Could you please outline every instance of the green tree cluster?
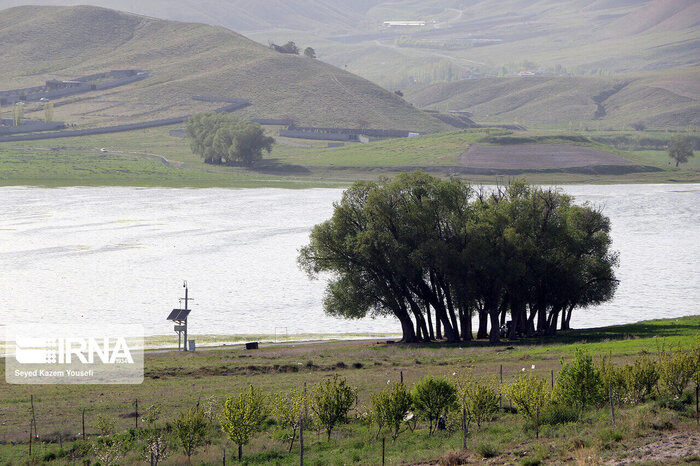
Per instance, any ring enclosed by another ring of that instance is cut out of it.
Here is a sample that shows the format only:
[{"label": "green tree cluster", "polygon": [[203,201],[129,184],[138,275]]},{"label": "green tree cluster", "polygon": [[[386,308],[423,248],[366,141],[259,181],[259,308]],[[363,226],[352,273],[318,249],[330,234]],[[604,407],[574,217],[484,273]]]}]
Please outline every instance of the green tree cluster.
[{"label": "green tree cluster", "polygon": [[400,432],[401,427],[406,419],[413,405],[413,399],[403,383],[392,383],[388,388],[381,392],[370,396],[374,420],[379,426],[378,436],[384,424],[389,428],[392,435],[392,439],[396,440]]},{"label": "green tree cluster", "polygon": [[186,134],[190,140],[191,151],[204,159],[205,163],[218,165],[241,166],[251,167],[258,160],[262,159],[263,150],[270,152],[275,141],[264,133],[263,128],[258,124],[237,118],[231,115],[211,112],[196,115],[188,119],[185,128]]},{"label": "green tree cluster", "polygon": [[617,286],[614,270],[618,261],[617,253],[611,251],[610,221],[600,210],[589,205],[576,205],[571,197],[553,189],[534,187],[517,180],[493,191],[477,190],[458,179],[444,180],[419,172],[402,174],[393,179],[357,182],[344,192],[330,219],[312,228],[309,244],[300,250],[299,265],[312,277],[329,272],[332,277],[325,292],[324,307],[328,314],[349,319],[370,316],[394,316],[401,324],[404,342],[427,341],[444,337],[449,341],[473,339],[472,316],[477,315],[479,323],[477,337],[499,341],[501,328],[510,314],[512,323],[508,337],[513,339],[522,334],[554,334],[560,321],[562,329],[568,329],[573,309],[586,307],[611,299]]}]

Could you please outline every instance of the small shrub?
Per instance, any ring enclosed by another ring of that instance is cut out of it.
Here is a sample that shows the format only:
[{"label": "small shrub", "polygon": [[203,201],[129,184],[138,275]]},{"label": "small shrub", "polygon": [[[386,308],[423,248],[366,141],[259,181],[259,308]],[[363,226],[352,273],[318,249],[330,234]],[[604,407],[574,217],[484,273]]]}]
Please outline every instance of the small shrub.
[{"label": "small shrub", "polygon": [[695,359],[691,353],[682,350],[672,351],[667,351],[662,347],[659,352],[658,368],[659,380],[659,384],[662,391],[674,398],[680,398],[695,374]]},{"label": "small shrub", "polygon": [[626,391],[626,401],[633,404],[644,402],[648,397],[652,395],[653,391],[656,386],[659,379],[659,373],[655,362],[648,355],[644,355],[635,359],[632,364],[625,365],[621,371]]},{"label": "small shrub", "polygon": [[695,400],[693,395],[689,392],[684,392],[679,398],[675,398],[667,394],[662,395],[656,399],[656,405],[660,407],[666,408],[674,411],[681,412],[687,411],[689,406],[693,404]]},{"label": "small shrub", "polygon": [[577,422],[579,419],[579,411],[575,407],[558,403],[551,403],[544,408],[540,414],[539,420],[541,424],[553,425]]},{"label": "small shrub", "polygon": [[551,399],[551,395],[548,389],[548,380],[534,376],[529,373],[524,373],[513,383],[505,387],[504,391],[519,413],[527,419],[534,422],[536,418],[537,410],[541,412]]},{"label": "small shrub", "polygon": [[577,347],[575,351],[573,361],[563,364],[555,383],[553,394],[555,399],[563,404],[574,406],[581,412],[589,406],[598,403],[603,397],[604,390],[601,375],[599,371],[595,366],[590,355]]},{"label": "small shrub", "polygon": [[327,435],[327,439],[330,440],[332,431],[337,424],[347,421],[347,414],[354,403],[356,399],[356,390],[348,385],[346,379],[340,377],[336,374],[332,379],[328,379],[319,383],[315,388],[312,397],[313,399],[312,408],[316,415],[321,426],[326,429]]},{"label": "small shrub", "polygon": [[207,423],[203,412],[195,407],[192,407],[185,411],[179,413],[178,417],[173,424],[173,430],[183,449],[188,458],[188,463],[191,456],[199,446],[203,445],[205,440]]},{"label": "small shrub", "polygon": [[78,440],[73,442],[70,447],[68,451],[73,458],[81,458],[86,456],[90,454],[92,447],[91,442],[87,441]]},{"label": "small shrub", "polygon": [[160,417],[161,413],[161,409],[156,405],[149,406],[141,417],[141,421],[145,423],[150,430],[155,427],[157,422]]},{"label": "small shrub", "polygon": [[456,406],[457,402],[456,388],[448,381],[441,377],[435,377],[428,375],[419,380],[413,388],[412,393],[413,402],[418,415],[429,422],[429,434],[431,435],[437,428],[440,417],[445,415]]},{"label": "small shrub", "polygon": [[304,410],[307,402],[307,398],[305,394],[297,390],[293,390],[284,395],[278,395],[275,400],[274,414],[278,417],[281,426],[287,429],[291,429],[291,434],[287,436],[290,440],[289,450],[291,453],[297,432],[302,423],[302,419],[305,413]]},{"label": "small shrub", "polygon": [[413,404],[412,397],[406,389],[404,384],[400,382],[398,383],[393,383],[390,387],[375,395],[370,396],[374,418],[379,427],[379,432],[385,424],[389,428],[394,442],[399,435],[401,427],[409,412]]},{"label": "small shrub", "polygon": [[601,378],[603,392],[604,390],[609,397],[609,392],[611,389],[614,402],[619,403],[625,402],[627,398],[627,389],[623,369],[613,364],[610,357],[603,357],[598,367]]},{"label": "small shrub", "polygon": [[96,427],[101,437],[107,437],[114,433],[115,429],[115,422],[107,416],[103,415],[99,415],[96,423]]},{"label": "small shrub", "polygon": [[248,391],[239,394],[237,398],[229,397],[225,401],[222,415],[220,419],[222,431],[227,435],[230,440],[238,446],[238,459],[241,460],[242,456],[242,447],[249,443],[251,435],[255,432],[259,430],[261,425],[268,416],[268,407],[264,395],[251,385]]},{"label": "small shrub", "polygon": [[483,458],[492,458],[498,455],[498,450],[493,444],[486,442],[479,444],[476,450],[479,455]]},{"label": "small shrub", "polygon": [[620,431],[607,428],[599,430],[598,435],[599,439],[601,448],[606,449],[610,449],[614,444],[618,443],[623,440],[624,436]]},{"label": "small shrub", "polygon": [[499,396],[495,389],[494,390],[490,384],[474,379],[471,374],[466,374],[457,381],[457,389],[458,399],[462,409],[464,427],[467,431],[469,425],[472,421],[477,423],[477,428],[480,429],[483,422],[492,418],[498,410]]},{"label": "small shrub", "polygon": [[468,459],[463,452],[451,451],[446,453],[441,457],[439,461],[439,465],[444,466],[455,466],[464,464],[468,464]]}]

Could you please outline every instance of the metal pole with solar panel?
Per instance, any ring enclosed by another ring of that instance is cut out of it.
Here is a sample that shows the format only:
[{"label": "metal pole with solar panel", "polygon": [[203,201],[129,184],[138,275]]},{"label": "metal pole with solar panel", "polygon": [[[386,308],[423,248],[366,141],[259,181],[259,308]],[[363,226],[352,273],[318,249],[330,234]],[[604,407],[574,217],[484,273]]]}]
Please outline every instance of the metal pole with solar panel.
[{"label": "metal pole with solar panel", "polygon": [[[187,345],[188,345],[187,336],[188,338],[187,329],[187,322],[188,316],[191,311],[188,307],[188,302],[194,299],[193,298],[189,298],[187,281],[183,281],[183,286],[185,289],[185,298],[180,298],[180,302],[184,301],[184,309],[172,309],[171,313],[168,315],[167,320],[175,322],[174,330],[178,335],[178,350],[188,351]],[[194,351],[194,342],[193,340],[190,351]],[[181,340],[183,341],[182,346],[181,345]]]}]

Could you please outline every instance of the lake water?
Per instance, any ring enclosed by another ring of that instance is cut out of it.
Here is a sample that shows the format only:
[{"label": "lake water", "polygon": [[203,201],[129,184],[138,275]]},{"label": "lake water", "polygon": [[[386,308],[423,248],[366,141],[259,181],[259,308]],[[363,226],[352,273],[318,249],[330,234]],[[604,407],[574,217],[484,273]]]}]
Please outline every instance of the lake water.
[{"label": "lake water", "polygon": [[[182,280],[187,280],[193,301],[189,334],[231,334],[401,332],[394,320],[343,321],[325,316],[322,309],[324,281],[311,281],[296,267],[297,250],[308,241],[309,228],[331,216],[333,202],[340,198],[342,190],[222,189],[58,188],[0,187],[0,278],[0,324],[17,324],[78,321],[108,325],[123,322],[143,324],[146,335],[172,335],[172,324],[164,320],[171,308],[179,307],[178,298],[183,295]],[[603,207],[613,224],[614,249],[621,251],[620,286],[614,300],[598,307],[574,311],[573,327],[590,327],[655,318],[697,314],[700,300],[700,185],[612,185],[608,186],[570,186],[563,188],[580,202],[588,201]]]}]

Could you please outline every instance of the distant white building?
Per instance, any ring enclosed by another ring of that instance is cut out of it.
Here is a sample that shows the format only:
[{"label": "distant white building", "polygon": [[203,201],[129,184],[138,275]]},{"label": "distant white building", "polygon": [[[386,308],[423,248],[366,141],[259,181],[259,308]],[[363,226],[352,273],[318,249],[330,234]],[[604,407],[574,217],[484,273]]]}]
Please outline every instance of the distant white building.
[{"label": "distant white building", "polygon": [[423,27],[427,25],[426,21],[384,21],[383,24],[384,27]]}]

